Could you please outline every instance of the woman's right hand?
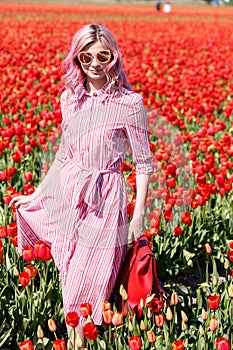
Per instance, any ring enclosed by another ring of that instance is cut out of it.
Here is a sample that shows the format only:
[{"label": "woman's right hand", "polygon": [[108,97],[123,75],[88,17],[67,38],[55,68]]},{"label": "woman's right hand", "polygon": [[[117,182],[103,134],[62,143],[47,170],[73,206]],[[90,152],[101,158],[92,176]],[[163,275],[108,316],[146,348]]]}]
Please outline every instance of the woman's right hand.
[{"label": "woman's right hand", "polygon": [[21,205],[27,204],[31,202],[33,200],[37,198],[33,192],[32,194],[28,195],[19,195],[12,198],[9,204],[9,207],[13,207],[11,206],[14,205],[16,209]]}]

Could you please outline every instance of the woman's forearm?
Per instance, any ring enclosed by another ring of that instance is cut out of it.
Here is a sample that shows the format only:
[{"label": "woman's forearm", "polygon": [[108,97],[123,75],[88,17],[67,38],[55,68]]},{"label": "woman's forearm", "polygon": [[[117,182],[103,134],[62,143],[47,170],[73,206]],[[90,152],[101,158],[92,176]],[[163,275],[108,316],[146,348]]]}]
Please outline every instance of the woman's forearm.
[{"label": "woman's forearm", "polygon": [[145,213],[146,205],[146,201],[148,189],[150,175],[142,174],[140,174],[136,176],[136,187],[137,189],[136,202],[133,217],[143,216]]}]

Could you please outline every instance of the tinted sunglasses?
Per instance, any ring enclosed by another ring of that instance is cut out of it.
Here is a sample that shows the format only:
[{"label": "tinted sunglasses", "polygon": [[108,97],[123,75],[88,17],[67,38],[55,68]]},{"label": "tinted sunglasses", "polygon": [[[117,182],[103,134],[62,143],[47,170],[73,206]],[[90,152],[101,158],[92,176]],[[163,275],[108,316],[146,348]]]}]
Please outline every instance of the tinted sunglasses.
[{"label": "tinted sunglasses", "polygon": [[101,50],[103,51],[99,51],[96,55],[92,55],[90,52],[84,51],[80,52],[78,55],[78,59],[81,64],[86,65],[91,64],[95,56],[97,60],[97,61],[102,64],[103,63],[108,63],[111,59],[112,55],[111,51],[107,50]]}]

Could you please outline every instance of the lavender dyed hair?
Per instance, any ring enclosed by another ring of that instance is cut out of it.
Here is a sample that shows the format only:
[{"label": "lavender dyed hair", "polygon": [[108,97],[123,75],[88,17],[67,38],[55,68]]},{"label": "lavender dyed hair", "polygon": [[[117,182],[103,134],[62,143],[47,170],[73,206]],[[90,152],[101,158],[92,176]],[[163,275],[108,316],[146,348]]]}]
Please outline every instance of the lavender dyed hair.
[{"label": "lavender dyed hair", "polygon": [[79,83],[83,82],[86,77],[77,58],[79,52],[84,51],[88,44],[93,44],[98,41],[100,41],[104,47],[112,52],[112,58],[111,62],[107,65],[106,70],[106,74],[109,85],[109,88],[114,87],[120,90],[123,86],[131,91],[131,86],[127,79],[122,67],[119,50],[118,49],[117,44],[113,35],[108,28],[103,25],[97,24],[88,24],[81,28],[73,37],[71,49],[63,63],[64,70],[63,81],[66,89],[70,89],[73,93],[75,88]]}]

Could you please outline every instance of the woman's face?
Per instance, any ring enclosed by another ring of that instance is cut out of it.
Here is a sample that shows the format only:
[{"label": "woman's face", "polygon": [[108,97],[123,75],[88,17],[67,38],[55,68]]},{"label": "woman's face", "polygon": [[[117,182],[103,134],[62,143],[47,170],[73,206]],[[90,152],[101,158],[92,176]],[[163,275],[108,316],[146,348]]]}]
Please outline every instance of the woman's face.
[{"label": "woman's face", "polygon": [[[83,71],[85,74],[87,78],[87,82],[99,87],[99,88],[107,82],[106,74],[105,69],[109,63],[111,59],[111,53],[104,47],[100,41],[98,41],[94,43],[87,46],[84,51],[88,54],[91,59],[91,63],[82,63],[81,57],[79,55],[79,60]],[[85,61],[85,56],[84,59]]]}]

